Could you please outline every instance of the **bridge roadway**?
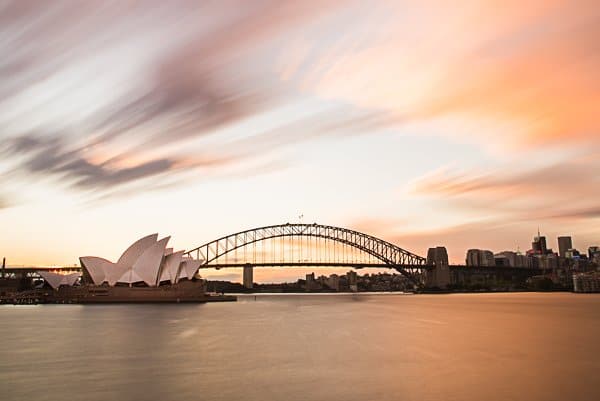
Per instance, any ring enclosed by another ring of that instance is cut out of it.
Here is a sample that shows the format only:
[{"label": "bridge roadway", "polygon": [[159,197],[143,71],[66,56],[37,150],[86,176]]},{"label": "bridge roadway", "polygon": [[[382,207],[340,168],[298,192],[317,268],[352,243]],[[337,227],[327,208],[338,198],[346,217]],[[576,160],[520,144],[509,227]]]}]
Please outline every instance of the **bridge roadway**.
[{"label": "bridge roadway", "polygon": [[[270,262],[252,263],[229,263],[209,264],[201,265],[199,269],[206,269],[211,268],[218,269],[227,268],[260,267],[346,267],[359,269],[364,268],[383,268],[392,269],[395,267],[382,263],[364,263],[342,262]],[[484,273],[495,272],[518,273],[527,273],[533,275],[547,273],[549,270],[530,268],[499,266],[477,266],[455,265],[449,265],[450,270],[463,273]],[[80,266],[56,266],[52,267],[44,266],[37,267],[33,266],[27,266],[25,267],[7,267],[3,270],[7,275],[16,273],[23,274],[34,273],[38,271],[78,272],[82,270]],[[427,265],[403,265],[408,268],[431,270],[435,266]]]},{"label": "bridge roadway", "polygon": [[[346,267],[359,269],[364,268],[375,268],[394,269],[394,266],[383,263],[333,262],[267,262],[253,263],[250,262],[246,263],[229,263],[209,264],[201,265],[199,269],[204,269],[213,268],[217,270],[225,268],[262,267]],[[481,274],[501,272],[502,273],[525,273],[531,275],[541,274],[546,273],[551,270],[546,270],[535,268],[512,267],[506,266],[477,266],[455,265],[449,265],[449,270],[459,273],[474,273]],[[410,269],[432,270],[436,267],[432,265],[402,265],[403,268]]]},{"label": "bridge roadway", "polygon": [[[382,263],[371,263],[349,262],[311,262],[308,261],[304,262],[266,262],[254,263],[250,262],[246,263],[227,263],[209,264],[201,265],[200,269],[214,268],[218,270],[224,268],[264,267],[346,267],[359,269],[364,268],[381,268],[392,269],[395,267],[388,264]],[[404,265],[401,267],[408,269],[433,269],[435,266],[421,265]]]}]

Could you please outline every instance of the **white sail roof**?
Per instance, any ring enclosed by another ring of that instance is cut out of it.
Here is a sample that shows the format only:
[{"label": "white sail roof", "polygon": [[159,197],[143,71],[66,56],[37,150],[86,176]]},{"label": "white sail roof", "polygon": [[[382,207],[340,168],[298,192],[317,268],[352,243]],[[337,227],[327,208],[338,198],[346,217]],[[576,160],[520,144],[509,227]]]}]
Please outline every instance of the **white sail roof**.
[{"label": "white sail roof", "polygon": [[159,271],[165,249],[170,237],[164,238],[145,250],[143,254],[136,260],[132,268],[134,274],[135,274],[149,286],[155,286],[157,283]]},{"label": "white sail roof", "polygon": [[80,257],[80,261],[83,268],[87,271],[95,285],[99,285],[106,281],[106,273],[113,265],[113,263],[104,258],[89,256],[84,257]]},{"label": "white sail roof", "polygon": [[64,284],[68,285],[69,286],[73,286],[81,276],[81,273],[72,273],[64,276]]},{"label": "white sail roof", "polygon": [[37,273],[54,289],[58,289],[62,285],[66,285],[70,286],[74,285],[77,280],[81,275],[81,273],[72,273],[67,275],[45,271],[38,271]]},{"label": "white sail roof", "polygon": [[110,286],[114,286],[118,282],[122,282],[121,278],[125,274],[130,270],[127,266],[118,264],[113,264],[108,268],[107,268],[105,272],[106,276],[106,280]]},{"label": "white sail roof", "polygon": [[169,280],[172,284],[176,282],[177,275],[179,267],[181,262],[182,256],[184,251],[179,251],[166,256],[163,263],[161,272],[159,282]]},{"label": "white sail roof", "polygon": [[191,280],[194,276],[201,265],[202,261],[198,260],[189,259],[182,261],[180,266],[179,273],[177,280],[178,281],[185,278]]},{"label": "white sail roof", "polygon": [[153,245],[157,242],[158,234],[152,234],[138,240],[128,247],[116,263],[127,267],[131,268],[133,265],[145,251],[148,248]]},{"label": "white sail roof", "polygon": [[173,248],[166,248],[170,236],[157,241],[158,234],[152,234],[138,240],[128,247],[116,263],[103,258],[87,256],[80,258],[81,264],[96,285],[100,285],[106,281],[111,287],[118,283],[131,284],[138,282],[143,282],[150,286],[156,286],[162,281],[169,281],[173,284],[184,278],[192,279],[203,261],[195,260],[188,255],[184,256],[184,251],[173,252]]}]

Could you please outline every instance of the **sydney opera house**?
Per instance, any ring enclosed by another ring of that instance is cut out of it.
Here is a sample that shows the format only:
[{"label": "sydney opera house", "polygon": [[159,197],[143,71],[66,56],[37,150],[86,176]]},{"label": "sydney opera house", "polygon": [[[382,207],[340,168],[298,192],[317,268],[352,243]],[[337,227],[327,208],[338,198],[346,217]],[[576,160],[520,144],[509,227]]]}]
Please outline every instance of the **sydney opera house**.
[{"label": "sydney opera house", "polygon": [[[195,302],[234,301],[235,297],[206,293],[206,283],[196,276],[202,261],[184,255],[185,250],[174,252],[172,248],[166,248],[170,237],[158,240],[158,234],[152,234],[136,241],[114,262],[99,257],[87,256],[80,258],[82,272],[65,275],[49,272],[38,272],[55,291],[45,293],[44,302],[65,303],[145,302]],[[81,285],[75,285],[81,278]]]},{"label": "sydney opera house", "polygon": [[153,234],[135,241],[114,263],[106,259],[92,256],[81,257],[80,260],[83,272],[83,281],[98,285],[108,284],[108,286],[129,285],[156,287],[162,284],[175,284],[184,279],[192,280],[196,274],[202,262],[183,255],[184,251],[173,252],[173,248],[166,247],[170,237],[158,240],[158,234]]}]

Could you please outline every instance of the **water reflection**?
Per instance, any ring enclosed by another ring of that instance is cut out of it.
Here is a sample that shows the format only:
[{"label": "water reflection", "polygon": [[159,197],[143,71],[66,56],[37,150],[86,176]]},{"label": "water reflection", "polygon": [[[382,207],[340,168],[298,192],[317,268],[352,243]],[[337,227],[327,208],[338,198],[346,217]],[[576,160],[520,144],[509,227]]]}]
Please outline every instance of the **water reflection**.
[{"label": "water reflection", "polygon": [[0,308],[2,346],[0,350],[0,386],[3,390],[2,400],[103,400],[110,399],[229,400],[234,399],[339,400],[496,400],[517,399],[540,400],[599,400],[600,390],[592,383],[599,366],[597,338],[600,334],[600,296],[580,296],[573,294],[480,294],[474,295],[422,296],[393,295],[367,296],[270,296],[244,297],[237,303],[201,305],[147,305],[85,306],[55,305]]}]

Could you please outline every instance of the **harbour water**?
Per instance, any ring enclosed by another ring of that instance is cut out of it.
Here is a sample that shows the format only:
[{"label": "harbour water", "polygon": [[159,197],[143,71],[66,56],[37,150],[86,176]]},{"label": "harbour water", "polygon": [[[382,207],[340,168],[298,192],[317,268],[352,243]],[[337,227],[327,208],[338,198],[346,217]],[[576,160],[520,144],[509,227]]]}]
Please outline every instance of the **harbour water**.
[{"label": "harbour water", "polygon": [[554,400],[591,401],[600,399],[600,389],[597,378],[600,371],[600,295],[557,293],[517,293],[505,294],[393,295],[278,295],[241,296],[237,303],[177,305],[54,305],[0,306],[0,399],[5,401],[42,400],[381,400]]}]

